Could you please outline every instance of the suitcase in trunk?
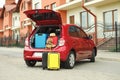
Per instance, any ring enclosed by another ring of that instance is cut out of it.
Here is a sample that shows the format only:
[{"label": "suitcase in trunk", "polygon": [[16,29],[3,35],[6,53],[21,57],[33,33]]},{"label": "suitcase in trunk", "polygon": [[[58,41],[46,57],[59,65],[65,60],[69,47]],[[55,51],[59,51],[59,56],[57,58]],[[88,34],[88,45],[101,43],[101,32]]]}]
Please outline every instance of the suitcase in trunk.
[{"label": "suitcase in trunk", "polygon": [[46,44],[47,34],[41,33],[37,33],[39,34],[35,34],[35,48],[45,48],[46,46]]},{"label": "suitcase in trunk", "polygon": [[44,52],[42,55],[42,65],[43,69],[46,69],[47,67],[47,62],[48,56],[48,52]]},{"label": "suitcase in trunk", "polygon": [[49,52],[48,55],[48,59],[47,68],[50,69],[59,69],[60,67],[60,54],[58,53],[53,52]]}]

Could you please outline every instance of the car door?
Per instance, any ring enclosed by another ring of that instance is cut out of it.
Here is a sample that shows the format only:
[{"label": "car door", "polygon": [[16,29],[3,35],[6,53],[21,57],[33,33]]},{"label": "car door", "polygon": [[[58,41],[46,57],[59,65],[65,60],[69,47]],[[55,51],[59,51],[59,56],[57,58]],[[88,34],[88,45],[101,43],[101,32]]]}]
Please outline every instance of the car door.
[{"label": "car door", "polygon": [[69,39],[71,43],[72,49],[73,47],[78,54],[79,49],[79,45],[78,47],[79,43],[78,45],[79,39],[79,38],[77,34],[77,32],[75,26],[70,26],[69,29],[69,38],[71,39]]},{"label": "car door", "polygon": [[91,47],[88,39],[87,40],[87,35],[86,34],[81,28],[77,28],[77,32],[79,37],[79,43],[78,41],[79,45],[79,58],[81,59],[85,58],[89,55],[91,54],[90,47]]}]

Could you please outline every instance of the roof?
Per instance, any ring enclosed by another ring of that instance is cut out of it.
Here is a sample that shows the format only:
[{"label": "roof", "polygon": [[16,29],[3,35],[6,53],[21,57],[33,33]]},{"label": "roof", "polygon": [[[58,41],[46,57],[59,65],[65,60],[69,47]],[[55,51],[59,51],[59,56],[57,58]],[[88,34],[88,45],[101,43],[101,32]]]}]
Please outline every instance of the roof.
[{"label": "roof", "polygon": [[[14,2],[10,4],[6,4],[2,7],[4,8],[0,8],[0,18],[3,17],[5,10],[8,11],[14,10],[16,7],[16,3]],[[22,0],[18,0],[20,1]]]},{"label": "roof", "polygon": [[7,12],[12,10],[15,8],[16,8],[16,4],[14,3],[11,4],[2,6],[4,7],[2,8],[0,8],[0,17],[4,17],[3,16],[6,9]]}]

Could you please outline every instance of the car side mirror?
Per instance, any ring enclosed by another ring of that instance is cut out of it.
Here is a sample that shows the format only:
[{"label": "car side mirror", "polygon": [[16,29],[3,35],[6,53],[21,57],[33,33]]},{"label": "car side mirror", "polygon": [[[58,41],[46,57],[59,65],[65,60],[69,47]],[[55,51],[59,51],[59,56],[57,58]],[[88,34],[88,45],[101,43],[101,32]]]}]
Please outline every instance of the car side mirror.
[{"label": "car side mirror", "polygon": [[88,39],[92,39],[92,36],[90,35],[88,35]]}]

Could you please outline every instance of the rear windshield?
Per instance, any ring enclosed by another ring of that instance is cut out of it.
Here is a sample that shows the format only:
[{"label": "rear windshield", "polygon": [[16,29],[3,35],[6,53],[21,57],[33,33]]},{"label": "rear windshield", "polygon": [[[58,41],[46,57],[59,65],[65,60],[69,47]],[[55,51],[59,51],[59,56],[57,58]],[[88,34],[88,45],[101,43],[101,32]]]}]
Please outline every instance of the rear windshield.
[{"label": "rear windshield", "polygon": [[58,20],[59,19],[57,14],[54,12],[48,12],[50,13],[47,12],[45,13],[37,13],[32,15],[31,18],[34,20]]}]

